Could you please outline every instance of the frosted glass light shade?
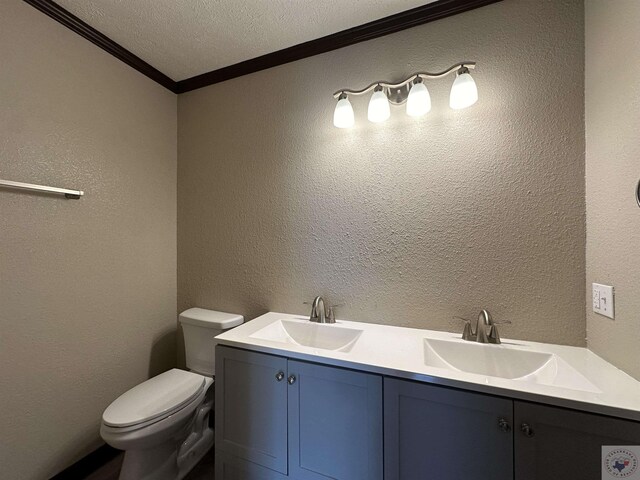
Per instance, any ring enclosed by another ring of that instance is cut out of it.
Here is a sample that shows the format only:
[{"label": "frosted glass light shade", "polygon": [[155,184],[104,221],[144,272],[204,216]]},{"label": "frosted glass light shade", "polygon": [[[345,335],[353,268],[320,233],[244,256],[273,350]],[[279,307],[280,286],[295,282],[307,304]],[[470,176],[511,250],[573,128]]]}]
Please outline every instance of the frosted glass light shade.
[{"label": "frosted glass light shade", "polygon": [[368,120],[374,123],[379,123],[387,120],[390,116],[390,106],[386,94],[382,90],[374,91],[368,106]]},{"label": "frosted glass light shade", "polygon": [[410,89],[407,101],[406,112],[409,116],[417,117],[422,116],[429,112],[431,109],[431,98],[428,89],[421,81],[420,83],[414,83]]},{"label": "frosted glass light shade", "polygon": [[464,109],[476,103],[478,99],[478,94],[477,87],[474,80],[468,72],[465,72],[457,75],[452,86],[450,94],[450,107],[453,109]]},{"label": "frosted glass light shade", "polygon": [[347,97],[343,97],[345,98],[340,98],[338,102],[334,111],[333,122],[335,127],[340,128],[348,128],[354,126],[354,114],[352,106]]}]

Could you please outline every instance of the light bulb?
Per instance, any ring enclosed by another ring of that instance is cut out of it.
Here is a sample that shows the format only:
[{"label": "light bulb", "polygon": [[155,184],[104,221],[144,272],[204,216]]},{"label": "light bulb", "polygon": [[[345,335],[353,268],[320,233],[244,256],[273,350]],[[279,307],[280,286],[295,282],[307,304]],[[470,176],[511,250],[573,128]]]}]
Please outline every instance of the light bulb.
[{"label": "light bulb", "polygon": [[451,89],[450,98],[450,107],[453,109],[461,109],[466,108],[474,104],[478,99],[478,94],[477,87],[467,68],[463,66],[458,72]]},{"label": "light bulb", "polygon": [[368,107],[368,120],[375,123],[379,123],[387,120],[390,116],[390,108],[387,96],[382,89],[382,87],[378,86],[371,97]]},{"label": "light bulb", "polygon": [[415,79],[408,96],[406,109],[406,113],[410,116],[416,117],[423,116],[431,110],[431,98],[428,90],[420,77]]},{"label": "light bulb", "polygon": [[346,94],[341,94],[337,103],[334,111],[333,122],[335,127],[340,128],[348,128],[354,126],[354,114],[352,106],[348,99]]}]

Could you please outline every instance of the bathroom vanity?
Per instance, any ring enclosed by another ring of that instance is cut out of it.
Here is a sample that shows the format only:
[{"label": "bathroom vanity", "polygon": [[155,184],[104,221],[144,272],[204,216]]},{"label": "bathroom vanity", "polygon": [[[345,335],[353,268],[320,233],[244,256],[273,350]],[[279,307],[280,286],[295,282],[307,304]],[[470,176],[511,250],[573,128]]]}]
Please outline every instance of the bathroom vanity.
[{"label": "bathroom vanity", "polygon": [[640,384],[586,349],[503,339],[503,345],[482,345],[463,341],[458,334],[340,321],[333,325],[312,324],[302,316],[269,313],[218,337],[216,352],[216,478],[227,480],[323,479],[366,480],[462,479],[491,480],[601,479],[601,445],[640,445]]}]

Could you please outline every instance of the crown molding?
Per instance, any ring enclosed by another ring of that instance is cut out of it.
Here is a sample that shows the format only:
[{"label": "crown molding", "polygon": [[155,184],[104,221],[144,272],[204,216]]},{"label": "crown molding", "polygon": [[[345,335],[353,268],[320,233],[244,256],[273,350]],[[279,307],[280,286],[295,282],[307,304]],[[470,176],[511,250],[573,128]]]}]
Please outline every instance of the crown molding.
[{"label": "crown molding", "polygon": [[114,41],[51,0],[23,0],[71,30],[104,50],[120,60],[156,82],[175,93],[177,93],[177,83],[166,75],[149,64]]},{"label": "crown molding", "polygon": [[331,51],[383,36],[494,3],[503,0],[438,0],[438,1],[326,36],[245,61],[196,76],[177,82],[177,93],[182,93],[197,89],[259,71]]},{"label": "crown molding", "polygon": [[177,82],[172,79],[63,8],[50,0],[23,0],[26,2],[122,61],[176,94],[187,92],[256,72],[338,49],[376,38],[495,3],[503,0],[440,0],[336,33],[202,74]]}]

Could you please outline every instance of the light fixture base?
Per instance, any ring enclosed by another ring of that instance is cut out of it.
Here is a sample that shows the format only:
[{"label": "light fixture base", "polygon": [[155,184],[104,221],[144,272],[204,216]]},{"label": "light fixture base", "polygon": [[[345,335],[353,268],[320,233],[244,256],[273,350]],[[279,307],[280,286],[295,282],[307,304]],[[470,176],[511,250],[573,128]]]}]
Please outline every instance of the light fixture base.
[{"label": "light fixture base", "polygon": [[410,89],[411,84],[406,84],[398,88],[384,87],[384,91],[390,103],[393,105],[399,106],[405,104],[407,101]]}]

